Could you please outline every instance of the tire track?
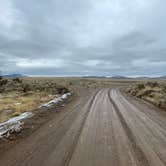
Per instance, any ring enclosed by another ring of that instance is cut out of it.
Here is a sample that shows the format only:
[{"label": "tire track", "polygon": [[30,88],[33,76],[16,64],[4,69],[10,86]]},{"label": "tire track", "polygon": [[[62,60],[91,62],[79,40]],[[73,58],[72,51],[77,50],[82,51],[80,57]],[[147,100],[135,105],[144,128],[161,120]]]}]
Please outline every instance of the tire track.
[{"label": "tire track", "polygon": [[[166,153],[165,148],[166,143],[165,138],[165,130],[158,125],[147,115],[143,113],[128,100],[118,91],[116,91],[116,95],[119,97],[120,95],[121,102],[119,102],[123,105],[124,109],[128,115],[124,118],[128,120],[127,116],[134,120],[133,123],[128,124],[129,126],[134,127],[132,131],[134,132],[137,131],[135,134],[139,137],[140,144],[139,144],[142,149],[146,155],[146,156],[151,164],[157,163],[157,165],[161,165],[163,166],[166,161],[165,157]],[[146,109],[143,110],[146,111]]]},{"label": "tire track", "polygon": [[92,106],[95,99],[100,90],[99,90],[97,91],[96,91],[94,95],[92,97],[88,103],[87,110],[85,113],[83,117],[83,119],[81,123],[80,127],[76,136],[75,135],[75,140],[74,140],[72,145],[71,146],[70,152],[69,153],[65,160],[65,163],[64,161],[63,166],[68,166],[72,157],[73,154],[78,143],[79,138],[81,134],[86,120],[89,114],[91,107]]},{"label": "tire track", "polygon": [[90,166],[102,166],[113,165],[117,166],[117,165],[114,161],[114,153],[112,145],[111,137],[111,131],[110,120],[108,116],[109,109],[108,100],[104,99],[108,99],[107,94],[107,90],[103,89],[98,93],[96,97],[94,102],[90,109],[90,111],[85,123],[77,145],[69,164],[71,166],[85,166],[83,165]]},{"label": "tire track", "polygon": [[133,153],[134,152],[137,159],[138,164],[140,164],[142,166],[150,166],[149,162],[146,157],[146,156],[138,144],[136,140],[136,138],[128,125],[123,116],[121,112],[115,102],[112,98],[110,94],[111,93],[111,89],[110,91],[109,89],[108,94],[109,99],[113,106],[120,120],[120,124],[121,123],[123,128],[126,133],[129,140],[131,144],[131,148],[133,149]]}]

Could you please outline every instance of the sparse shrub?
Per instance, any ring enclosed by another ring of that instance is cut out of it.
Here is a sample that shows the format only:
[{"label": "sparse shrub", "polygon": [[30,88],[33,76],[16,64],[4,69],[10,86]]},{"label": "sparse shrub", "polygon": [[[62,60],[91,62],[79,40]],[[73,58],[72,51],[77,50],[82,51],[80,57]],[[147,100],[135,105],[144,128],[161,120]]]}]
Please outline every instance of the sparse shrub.
[{"label": "sparse shrub", "polygon": [[22,85],[23,89],[24,94],[25,93],[29,91],[30,89],[30,88],[29,84],[25,83]]},{"label": "sparse shrub", "polygon": [[72,86],[74,84],[71,82],[69,82],[69,85]]},{"label": "sparse shrub", "polygon": [[70,91],[65,87],[61,86],[60,86],[58,87],[57,88],[57,92],[60,94],[66,93]]},{"label": "sparse shrub", "polygon": [[136,94],[137,97],[141,97],[141,98],[145,96],[146,96],[150,97],[153,91],[152,89],[145,89],[141,91]]},{"label": "sparse shrub", "polygon": [[153,87],[158,87],[159,85],[159,83],[157,82],[152,82],[148,81],[146,84],[146,86]]},{"label": "sparse shrub", "polygon": [[134,90],[132,90],[128,92],[130,93],[135,96],[136,96],[136,95],[138,91]]},{"label": "sparse shrub", "polygon": [[165,92],[166,94],[166,85],[163,85],[162,88],[163,92]]},{"label": "sparse shrub", "polygon": [[19,78],[14,78],[11,80],[18,83],[22,83],[22,80]]},{"label": "sparse shrub", "polygon": [[137,88],[140,89],[146,88],[145,87],[145,85],[143,84],[137,84]]},{"label": "sparse shrub", "polygon": [[0,86],[6,85],[8,82],[8,80],[6,79],[1,79],[0,82]]}]

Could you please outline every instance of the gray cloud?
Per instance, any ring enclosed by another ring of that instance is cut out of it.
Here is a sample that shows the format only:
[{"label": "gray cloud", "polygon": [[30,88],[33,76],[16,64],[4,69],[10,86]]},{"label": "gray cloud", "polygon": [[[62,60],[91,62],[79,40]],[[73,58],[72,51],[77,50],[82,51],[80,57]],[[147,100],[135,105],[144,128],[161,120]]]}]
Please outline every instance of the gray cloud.
[{"label": "gray cloud", "polygon": [[166,25],[165,15],[166,13],[166,2],[159,0],[152,0],[151,2],[147,0],[120,0],[116,1],[104,0],[103,1],[97,0],[67,0],[51,0],[47,1],[43,0],[31,0],[27,1],[15,0],[0,0],[0,9],[1,13],[0,18],[0,69],[5,73],[9,73],[18,72],[33,75],[118,75],[165,75],[166,59],[166,31],[165,33]]}]

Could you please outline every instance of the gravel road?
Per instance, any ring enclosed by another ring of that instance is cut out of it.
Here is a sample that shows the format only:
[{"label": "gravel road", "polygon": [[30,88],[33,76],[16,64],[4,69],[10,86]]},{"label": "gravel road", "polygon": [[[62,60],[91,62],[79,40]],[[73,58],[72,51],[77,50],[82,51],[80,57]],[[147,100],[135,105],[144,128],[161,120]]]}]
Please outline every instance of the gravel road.
[{"label": "gravel road", "polygon": [[0,165],[5,166],[166,166],[166,113],[161,112],[145,103],[125,95],[116,88],[114,89],[102,89],[98,91],[94,91],[90,96],[83,100],[80,100],[73,104],[68,111],[57,115],[55,119],[52,119],[43,125],[31,135],[13,147],[4,152],[4,154],[0,156]]}]

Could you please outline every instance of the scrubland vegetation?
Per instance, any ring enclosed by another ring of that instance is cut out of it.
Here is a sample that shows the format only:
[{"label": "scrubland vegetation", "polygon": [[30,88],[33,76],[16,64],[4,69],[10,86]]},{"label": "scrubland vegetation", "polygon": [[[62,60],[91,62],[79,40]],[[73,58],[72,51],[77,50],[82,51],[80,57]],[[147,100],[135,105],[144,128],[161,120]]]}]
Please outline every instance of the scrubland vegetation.
[{"label": "scrubland vegetation", "polygon": [[143,99],[149,102],[150,102],[166,111],[166,81],[158,82],[148,81],[150,82],[140,83],[130,87],[127,91],[129,93],[135,96]]},{"label": "scrubland vegetation", "polygon": [[1,76],[0,81],[0,122],[2,122],[10,118],[11,117],[16,116],[22,113],[23,112],[30,111],[36,108],[42,104],[56,97],[69,91],[69,89],[63,85],[60,84],[53,80],[48,80],[40,79],[42,80],[29,79],[25,79],[15,78],[11,79],[7,78],[2,78]]}]

